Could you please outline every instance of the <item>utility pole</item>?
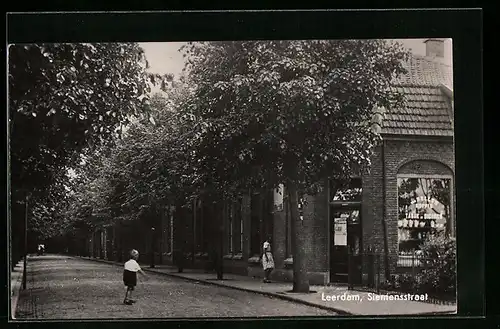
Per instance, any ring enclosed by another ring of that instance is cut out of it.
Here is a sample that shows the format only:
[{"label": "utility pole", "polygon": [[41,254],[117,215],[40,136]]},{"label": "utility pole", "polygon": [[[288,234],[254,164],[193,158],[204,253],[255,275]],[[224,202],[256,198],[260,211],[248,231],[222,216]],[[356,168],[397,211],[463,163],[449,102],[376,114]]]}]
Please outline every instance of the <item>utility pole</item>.
[{"label": "utility pole", "polygon": [[24,230],[24,251],[23,270],[23,274],[22,287],[24,291],[26,289],[27,273],[27,264],[28,244],[28,233],[27,235],[28,227],[27,229],[28,221],[28,202],[29,198],[27,193],[26,192],[25,203],[25,209]]},{"label": "utility pole", "polygon": [[219,239],[218,247],[217,264],[216,270],[217,272],[217,280],[223,280],[223,276],[224,248],[224,227],[226,212],[225,213],[226,207],[225,201],[223,198],[221,201],[222,206],[216,206],[217,212],[219,219],[218,235]]}]

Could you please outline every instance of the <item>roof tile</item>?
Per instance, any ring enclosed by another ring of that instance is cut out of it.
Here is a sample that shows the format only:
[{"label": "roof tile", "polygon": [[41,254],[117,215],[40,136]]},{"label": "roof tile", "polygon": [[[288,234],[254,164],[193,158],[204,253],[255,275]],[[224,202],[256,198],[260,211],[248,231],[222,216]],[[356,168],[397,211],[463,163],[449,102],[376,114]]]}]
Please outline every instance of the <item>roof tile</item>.
[{"label": "roof tile", "polygon": [[404,83],[416,86],[437,86],[441,83],[445,84],[453,88],[453,76],[451,67],[442,63],[437,62],[421,56],[413,55],[404,65],[408,72],[402,76],[395,79],[395,85]]},{"label": "roof tile", "polygon": [[415,94],[405,94],[406,101],[407,103],[405,107],[392,109],[386,112],[386,116],[383,122],[383,132],[387,134],[422,135],[453,136],[453,130],[452,121],[450,115],[451,111],[444,95],[440,94],[436,94],[437,87],[424,88],[418,87],[406,87],[407,92],[415,92]]},{"label": "roof tile", "polygon": [[408,73],[394,81],[391,89],[396,92],[404,93],[405,107],[388,109],[386,116],[382,124],[383,128],[383,133],[389,134],[453,136],[452,111],[451,105],[447,98],[442,92],[439,87],[440,82],[452,87],[452,79],[451,68],[439,63],[434,63],[424,58],[414,56],[406,66],[408,69]]}]

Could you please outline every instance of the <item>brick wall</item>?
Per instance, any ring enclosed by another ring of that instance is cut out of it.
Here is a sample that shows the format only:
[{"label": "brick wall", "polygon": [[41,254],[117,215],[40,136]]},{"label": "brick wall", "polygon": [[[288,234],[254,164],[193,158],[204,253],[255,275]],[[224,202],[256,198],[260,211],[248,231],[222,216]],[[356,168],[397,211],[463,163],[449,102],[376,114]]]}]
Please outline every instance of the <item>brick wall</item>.
[{"label": "brick wall", "polygon": [[[389,251],[391,255],[396,255],[398,250],[397,205],[397,173],[404,174],[435,175],[451,175],[454,171],[454,154],[452,142],[442,141],[410,141],[386,140],[385,151],[386,216]],[[365,252],[370,245],[375,252],[384,252],[384,239],[382,222],[383,210],[383,201],[382,188],[383,184],[382,161],[382,149],[378,147],[372,159],[372,164],[368,174],[363,175],[363,235]],[[453,197],[453,209],[455,206],[455,198]],[[454,220],[452,210],[452,223]],[[391,264],[391,268],[396,265]]]},{"label": "brick wall", "polygon": [[371,249],[374,252],[383,252],[383,228],[381,220],[383,215],[383,209],[382,205],[383,201],[383,183],[382,179],[383,173],[382,156],[381,147],[377,147],[371,159],[371,166],[368,171],[362,177],[362,208],[361,213],[362,217],[363,253]]}]

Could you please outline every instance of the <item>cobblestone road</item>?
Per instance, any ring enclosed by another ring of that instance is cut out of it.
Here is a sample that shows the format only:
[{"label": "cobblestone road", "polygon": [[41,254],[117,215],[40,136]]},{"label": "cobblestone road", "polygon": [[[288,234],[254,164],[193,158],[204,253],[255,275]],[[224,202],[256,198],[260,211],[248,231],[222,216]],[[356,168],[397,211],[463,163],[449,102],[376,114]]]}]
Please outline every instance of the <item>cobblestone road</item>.
[{"label": "cobblestone road", "polygon": [[61,256],[46,255],[46,256],[30,258],[28,268],[28,289],[21,293],[17,310],[17,319],[66,319],[143,318],[228,317],[300,316],[334,316],[335,313],[320,309],[260,295],[221,287],[199,284],[169,277],[159,274],[148,273],[146,280],[140,278],[134,297],[138,302],[130,306],[122,304],[125,290],[122,281],[122,268],[108,264]]}]

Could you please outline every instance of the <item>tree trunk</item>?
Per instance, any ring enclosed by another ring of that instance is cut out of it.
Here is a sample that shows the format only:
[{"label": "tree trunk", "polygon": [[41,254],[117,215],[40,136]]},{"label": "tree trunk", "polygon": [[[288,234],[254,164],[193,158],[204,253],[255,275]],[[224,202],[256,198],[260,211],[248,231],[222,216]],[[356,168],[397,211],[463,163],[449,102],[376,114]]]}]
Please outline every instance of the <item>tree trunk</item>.
[{"label": "tree trunk", "polygon": [[197,222],[196,224],[197,218],[197,199],[193,200],[193,208],[191,216],[192,222],[192,253],[191,262],[194,268],[195,262],[196,244],[196,228]]},{"label": "tree trunk", "polygon": [[150,212],[151,232],[150,231],[151,236],[150,253],[151,260],[150,261],[150,268],[155,268],[155,254],[157,242],[158,219],[158,213],[157,209],[154,205],[152,209]]},{"label": "tree trunk", "polygon": [[111,250],[111,255],[110,259],[114,261],[116,261],[116,249],[117,251],[116,244],[116,223],[113,223],[112,229],[112,233]]},{"label": "tree trunk", "polygon": [[218,224],[218,248],[216,264],[217,278],[219,280],[223,280],[223,273],[224,241],[224,217],[225,213],[224,208],[224,204],[222,200],[222,206],[218,206],[217,212]]},{"label": "tree trunk", "polygon": [[184,268],[184,263],[185,241],[185,212],[183,208],[179,205],[177,205],[175,214],[176,218],[174,220],[177,228],[177,232],[178,240],[175,252],[175,256],[179,274],[182,273]]},{"label": "tree trunk", "polygon": [[297,188],[296,184],[292,182],[288,184],[288,190],[290,202],[291,228],[291,239],[293,259],[293,292],[309,293],[309,284],[306,260],[307,255],[305,251],[305,238],[303,234],[302,221],[299,217]]},{"label": "tree trunk", "polygon": [[118,230],[118,243],[117,254],[117,258],[120,263],[123,262],[123,257],[124,247],[123,245],[125,230],[122,225],[123,224],[119,223]]},{"label": "tree trunk", "polygon": [[150,268],[155,268],[155,253],[156,235],[156,231],[155,233],[156,228],[152,227],[151,234],[151,244],[150,249],[151,247],[150,258],[151,256],[150,264]]},{"label": "tree trunk", "polygon": [[165,210],[165,209],[164,206],[160,208],[160,212],[159,217],[160,218],[159,222],[158,233],[160,238],[159,243],[159,265],[163,264],[164,239],[165,237],[164,230]]}]

